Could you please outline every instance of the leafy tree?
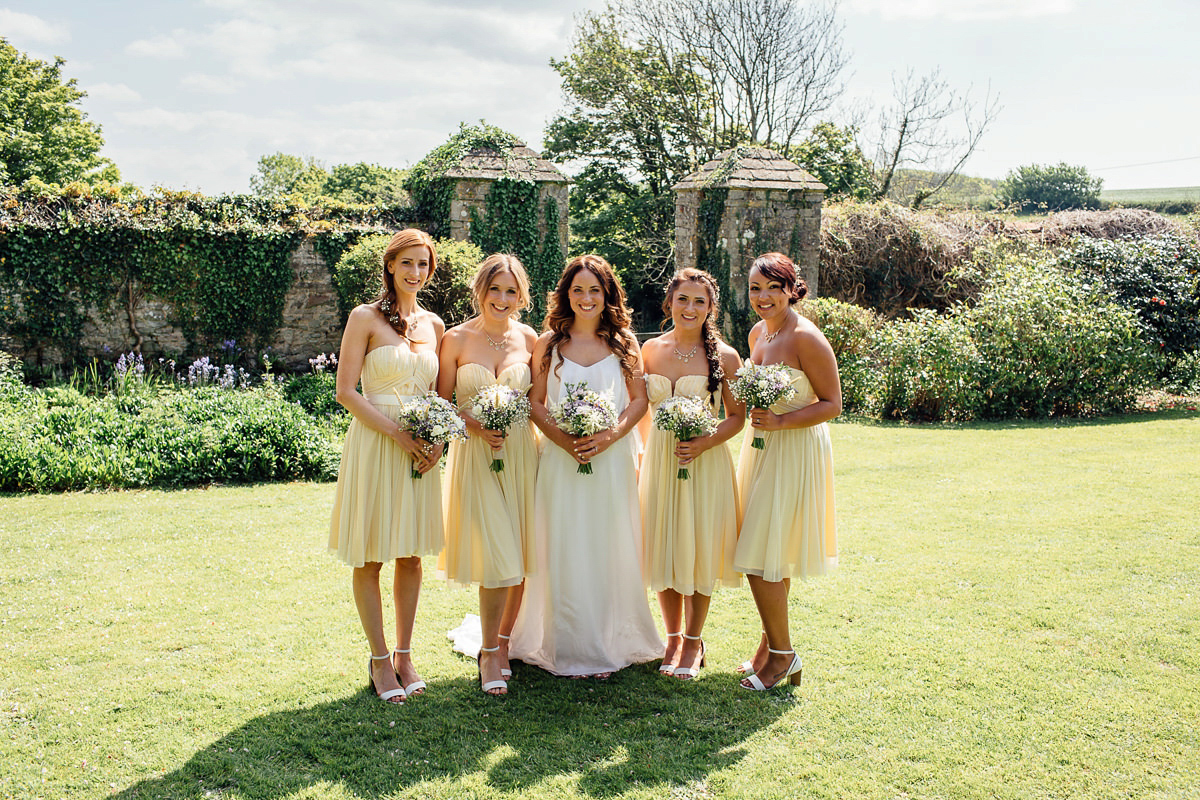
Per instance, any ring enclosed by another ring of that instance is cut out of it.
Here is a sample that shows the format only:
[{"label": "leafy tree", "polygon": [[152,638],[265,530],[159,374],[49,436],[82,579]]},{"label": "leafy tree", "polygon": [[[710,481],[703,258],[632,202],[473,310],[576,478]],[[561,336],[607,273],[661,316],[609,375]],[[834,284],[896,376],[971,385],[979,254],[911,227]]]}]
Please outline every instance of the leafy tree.
[{"label": "leafy tree", "polygon": [[63,59],[57,57],[53,64],[28,57],[0,37],[0,184],[21,185],[31,181],[37,184],[63,185],[76,181],[119,181],[119,174],[111,161],[98,155],[104,143],[99,125],[89,120],[77,106],[86,93],[78,89],[74,78],[64,81],[62,75]]},{"label": "leafy tree", "polygon": [[1099,194],[1104,180],[1100,178],[1093,178],[1084,166],[1072,166],[1060,161],[1057,165],[1026,165],[1009,172],[1000,185],[997,194],[997,201],[1003,207],[1014,207],[1020,210],[1040,209],[1052,211],[1068,209],[1094,209],[1100,206]]},{"label": "leafy tree", "polygon": [[321,195],[321,189],[330,175],[321,162],[311,157],[304,158],[279,152],[273,154],[262,156],[258,162],[256,174],[250,177],[250,187],[253,194],[264,198],[273,199],[296,195],[310,201]]},{"label": "leafy tree", "polygon": [[348,203],[387,206],[407,205],[409,201],[408,193],[402,187],[407,174],[407,170],[360,162],[355,164],[336,165],[330,171],[320,190],[322,195]]},{"label": "leafy tree", "polygon": [[873,167],[856,142],[857,129],[852,126],[842,127],[830,122],[821,122],[813,128],[808,137],[790,150],[787,155],[827,186],[826,198],[849,198],[857,200],[867,200],[873,195],[875,187]]}]

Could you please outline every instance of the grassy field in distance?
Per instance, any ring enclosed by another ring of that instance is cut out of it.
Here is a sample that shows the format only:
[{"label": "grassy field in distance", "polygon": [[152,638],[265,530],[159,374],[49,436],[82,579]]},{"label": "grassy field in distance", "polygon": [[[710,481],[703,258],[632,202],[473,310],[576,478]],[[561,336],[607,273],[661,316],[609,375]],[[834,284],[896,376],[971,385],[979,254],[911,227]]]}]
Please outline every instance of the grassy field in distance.
[{"label": "grassy field in distance", "polygon": [[1102,190],[1100,194],[1101,200],[1113,203],[1146,203],[1192,201],[1200,202],[1200,185],[1190,187],[1176,187],[1109,190]]}]

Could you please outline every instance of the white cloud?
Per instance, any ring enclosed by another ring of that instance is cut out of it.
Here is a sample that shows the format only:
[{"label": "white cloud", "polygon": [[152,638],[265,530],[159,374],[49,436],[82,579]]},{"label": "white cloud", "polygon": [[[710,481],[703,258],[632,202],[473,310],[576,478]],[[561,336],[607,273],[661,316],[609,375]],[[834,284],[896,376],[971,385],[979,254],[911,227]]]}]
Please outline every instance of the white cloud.
[{"label": "white cloud", "polygon": [[190,73],[179,80],[182,88],[201,93],[217,95],[226,95],[235,93],[243,87],[243,82],[230,76],[217,76],[199,73]]},{"label": "white cloud", "polygon": [[849,0],[848,7],[851,12],[872,15],[879,15],[887,19],[909,18],[924,19],[942,18],[956,21],[1038,17],[1065,14],[1076,10],[1078,0]]},{"label": "white cloud", "polygon": [[125,84],[113,84],[103,82],[82,87],[87,91],[89,98],[124,103],[141,101],[141,95],[136,91]]},{"label": "white cloud", "polygon": [[162,35],[149,39],[137,40],[126,46],[124,50],[126,54],[145,57],[165,59],[176,59],[183,58],[186,54],[186,49],[177,36],[173,35]]},{"label": "white cloud", "polygon": [[39,17],[6,9],[0,9],[0,31],[11,43],[14,39],[18,41],[28,40],[45,44],[57,44],[69,41],[71,37],[66,27],[48,22]]}]

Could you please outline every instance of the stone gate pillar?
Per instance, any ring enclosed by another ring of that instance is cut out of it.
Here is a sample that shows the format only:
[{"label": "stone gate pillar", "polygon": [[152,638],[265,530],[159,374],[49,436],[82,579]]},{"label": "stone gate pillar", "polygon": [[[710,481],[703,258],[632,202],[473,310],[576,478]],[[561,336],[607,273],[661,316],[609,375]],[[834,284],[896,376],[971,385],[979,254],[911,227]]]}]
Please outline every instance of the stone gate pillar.
[{"label": "stone gate pillar", "polygon": [[746,287],[748,271],[754,259],[762,253],[776,251],[785,253],[795,262],[813,297],[819,293],[820,215],[825,186],[802,168],[767,148],[743,146],[726,150],[674,186],[676,202],[676,268],[697,267],[713,273],[722,289],[726,333],[734,347],[745,348],[745,335],[755,318],[748,306]]}]

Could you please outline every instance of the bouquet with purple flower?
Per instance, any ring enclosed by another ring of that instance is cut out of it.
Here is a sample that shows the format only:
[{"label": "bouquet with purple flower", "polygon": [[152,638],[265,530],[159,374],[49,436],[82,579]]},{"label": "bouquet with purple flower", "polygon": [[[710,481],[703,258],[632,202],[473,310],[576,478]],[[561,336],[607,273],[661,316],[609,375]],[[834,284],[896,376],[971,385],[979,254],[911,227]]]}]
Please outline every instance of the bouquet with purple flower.
[{"label": "bouquet with purple flower", "polygon": [[[437,445],[444,445],[454,439],[466,439],[466,425],[453,405],[430,390],[423,396],[416,397],[405,400],[397,393],[402,405],[400,424],[414,436],[425,441],[430,449]],[[413,468],[410,475],[415,480],[423,477],[419,470]]]},{"label": "bouquet with purple flower", "polygon": [[[473,400],[470,408],[472,415],[485,428],[507,435],[507,429],[515,424],[528,422],[530,412],[530,404],[525,394],[503,384],[493,384],[484,387],[478,392]],[[501,472],[504,468],[503,458],[493,457],[490,468],[494,472]]]},{"label": "bouquet with purple flower", "polygon": [[[717,428],[717,423],[710,413],[707,404],[699,398],[683,396],[675,396],[663,400],[656,409],[653,418],[656,428],[673,433],[679,441],[686,441],[714,433]],[[680,467],[677,473],[677,479],[686,480],[690,478],[689,470],[685,467]]]},{"label": "bouquet with purple flower", "polygon": [[[567,434],[576,437],[590,436],[604,430],[616,428],[618,421],[618,415],[614,405],[607,397],[587,388],[587,381],[576,384],[566,383],[566,393],[561,403],[553,404],[549,409],[554,422]],[[593,474],[591,463],[581,463],[576,470],[581,474]]]},{"label": "bouquet with purple flower", "polygon": [[[794,392],[786,366],[781,364],[761,365],[747,361],[736,373],[737,379],[730,384],[731,393],[746,405],[748,409],[768,409],[777,402],[791,398]],[[761,433],[755,430],[751,445],[756,449],[764,449],[764,442]]]}]

